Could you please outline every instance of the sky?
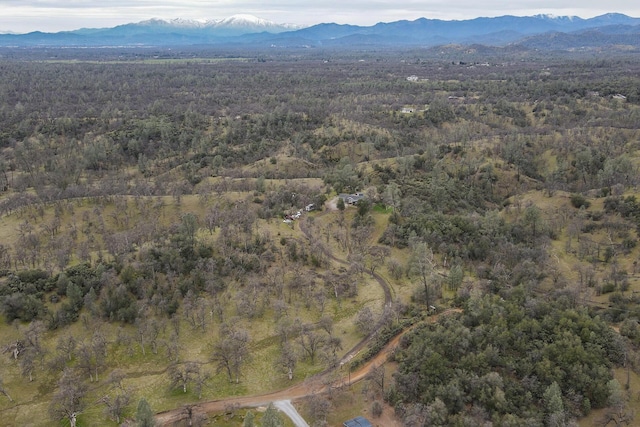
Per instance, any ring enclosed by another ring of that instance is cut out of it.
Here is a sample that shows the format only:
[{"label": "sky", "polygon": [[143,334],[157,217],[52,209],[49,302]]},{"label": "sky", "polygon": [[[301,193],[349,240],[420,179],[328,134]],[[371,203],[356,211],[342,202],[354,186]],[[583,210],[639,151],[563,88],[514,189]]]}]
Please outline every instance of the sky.
[{"label": "sky", "polygon": [[53,32],[83,28],[102,28],[154,18],[169,19],[178,18],[204,20],[225,18],[237,14],[249,14],[278,23],[288,23],[307,25],[329,22],[360,25],[372,25],[379,22],[390,22],[403,19],[412,20],[422,17],[434,19],[455,20],[507,15],[526,16],[541,14],[577,16],[587,18],[611,12],[623,13],[633,17],[640,17],[640,2],[636,0],[482,0],[311,0],[145,0],[0,0],[0,32],[10,32],[23,33],[33,31]]}]

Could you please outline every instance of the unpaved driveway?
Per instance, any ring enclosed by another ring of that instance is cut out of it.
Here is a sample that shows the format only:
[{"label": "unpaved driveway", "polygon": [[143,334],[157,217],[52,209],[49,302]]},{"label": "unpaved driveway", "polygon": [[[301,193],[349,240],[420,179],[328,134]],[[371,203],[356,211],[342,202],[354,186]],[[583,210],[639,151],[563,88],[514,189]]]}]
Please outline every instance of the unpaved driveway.
[{"label": "unpaved driveway", "polygon": [[[306,397],[319,395],[331,388],[345,386],[345,376],[327,384],[326,379],[334,370],[328,370],[286,389],[267,394],[229,398],[205,402],[195,405],[191,408],[194,414],[199,413],[209,413],[220,412],[233,405],[237,407],[251,407],[266,406],[271,402],[300,399]],[[374,366],[379,366],[385,363],[389,354],[396,348],[402,336],[407,330],[398,335],[393,339],[372,359],[350,375],[351,384],[363,380]],[[169,426],[182,425],[181,422],[187,419],[187,413],[181,408],[156,414],[156,426]],[[430,317],[429,321],[434,322],[441,316],[462,311],[458,309],[451,309]]]},{"label": "unpaved driveway", "polygon": [[[343,356],[339,364],[286,389],[261,395],[248,396],[229,398],[204,402],[191,407],[192,414],[221,412],[232,405],[238,407],[250,407],[267,406],[270,402],[283,401],[290,401],[306,397],[319,395],[331,388],[345,386],[345,376],[336,380],[331,380],[333,374],[344,365],[348,363],[353,357],[373,339],[383,323],[382,318],[376,325],[373,332],[358,343]],[[350,384],[362,380],[374,366],[379,366],[385,363],[389,354],[396,348],[404,331],[388,343],[375,357],[349,376]],[[173,410],[162,412],[156,415],[156,426],[173,426],[180,425],[183,421],[188,419],[187,413],[182,407]],[[383,317],[389,309],[391,301],[391,293],[390,286],[383,277],[376,273],[370,274],[383,289],[385,296],[385,304]],[[303,220],[299,223],[301,230],[308,239],[312,239],[307,222]],[[344,260],[338,258],[326,248],[323,248],[327,256],[339,263],[347,264]],[[458,310],[448,310],[439,315],[444,315]],[[439,316],[430,316],[430,321],[435,321]],[[298,426],[307,426],[306,422]]]}]

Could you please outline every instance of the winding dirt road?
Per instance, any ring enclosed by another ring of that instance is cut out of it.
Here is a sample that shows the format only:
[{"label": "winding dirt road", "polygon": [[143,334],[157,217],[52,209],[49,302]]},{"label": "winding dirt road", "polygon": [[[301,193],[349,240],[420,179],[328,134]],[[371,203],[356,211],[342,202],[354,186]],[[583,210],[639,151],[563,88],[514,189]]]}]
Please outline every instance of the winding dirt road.
[{"label": "winding dirt road", "polygon": [[[348,365],[339,366],[316,375],[302,382],[285,389],[265,394],[222,399],[204,402],[192,407],[193,413],[206,413],[221,412],[230,406],[243,407],[251,407],[266,406],[271,402],[279,400],[294,400],[323,393],[331,388],[336,388],[355,383],[364,379],[373,367],[380,366],[386,362],[389,356],[397,347],[402,336],[412,328],[409,328],[396,336],[373,358],[356,371],[348,375]],[[163,412],[156,415],[156,426],[171,426],[180,425],[182,421],[187,420],[187,414],[182,407],[174,410]],[[435,322],[439,317],[454,313],[460,313],[461,309],[450,309],[429,318],[429,322]],[[327,379],[331,373],[335,374],[336,369],[342,373],[333,381],[327,384]]]},{"label": "winding dirt road", "polygon": [[[406,331],[399,334],[384,347],[376,356],[350,375],[348,362],[373,339],[382,326],[390,308],[392,297],[390,285],[378,273],[367,273],[374,278],[383,290],[385,298],[384,311],[373,332],[363,339],[347,352],[336,365],[301,382],[285,389],[265,394],[228,398],[198,403],[190,407],[190,413],[194,415],[221,412],[230,407],[252,407],[265,406],[272,402],[282,400],[294,400],[323,393],[331,388],[340,387],[363,380],[373,367],[384,364],[388,356],[397,346],[401,337]],[[159,413],[155,417],[157,426],[174,426],[185,425],[184,423],[190,417],[184,407]],[[348,264],[348,262],[338,258],[325,247],[322,248],[325,254],[335,262],[342,264]],[[307,239],[312,239],[307,222],[304,220],[300,222],[300,227]],[[448,310],[439,315],[443,315],[457,310]],[[439,316],[432,316],[430,321],[435,321]]]}]

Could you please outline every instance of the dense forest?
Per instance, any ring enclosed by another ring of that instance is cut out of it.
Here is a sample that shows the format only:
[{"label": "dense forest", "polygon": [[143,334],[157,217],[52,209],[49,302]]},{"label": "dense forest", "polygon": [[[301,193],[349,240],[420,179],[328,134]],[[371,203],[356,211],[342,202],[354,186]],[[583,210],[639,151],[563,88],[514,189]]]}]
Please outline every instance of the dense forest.
[{"label": "dense forest", "polygon": [[[192,423],[207,423],[205,415],[192,413],[193,402],[273,391],[335,368],[348,350],[367,339],[371,346],[352,365],[362,364],[395,335],[409,329],[388,362],[387,383],[369,406],[374,417],[383,404],[394,408],[396,420],[408,426],[445,425],[564,426],[583,422],[632,426],[640,390],[639,230],[640,63],[635,57],[523,56],[446,46],[437,50],[347,52],[330,51],[236,52],[125,50],[4,50],[0,59],[0,314],[0,346],[5,354],[0,369],[0,412],[9,425],[91,425],[149,421],[152,413],[182,407]],[[331,394],[305,409],[314,425],[336,425],[337,400]],[[344,193],[361,195],[354,207],[337,196]],[[456,311],[427,322],[450,307]]]}]

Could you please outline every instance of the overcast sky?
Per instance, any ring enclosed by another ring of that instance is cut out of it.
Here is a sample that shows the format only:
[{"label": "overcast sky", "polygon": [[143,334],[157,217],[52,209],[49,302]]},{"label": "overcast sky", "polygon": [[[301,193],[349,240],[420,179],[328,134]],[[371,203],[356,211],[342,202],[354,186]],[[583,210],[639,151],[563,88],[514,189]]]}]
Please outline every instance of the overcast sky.
[{"label": "overcast sky", "polygon": [[279,23],[292,23],[306,25],[329,22],[372,25],[378,22],[388,22],[404,19],[413,20],[421,17],[450,20],[474,18],[481,16],[494,16],[509,15],[526,16],[540,13],[577,16],[587,18],[610,12],[617,12],[640,18],[640,1],[634,0],[478,0],[297,0],[104,0],[100,1],[84,0],[0,0],[0,32],[26,32],[38,30],[50,32],[83,28],[102,28],[154,18],[172,19],[177,18],[206,20],[223,18],[236,14],[250,14]]}]

